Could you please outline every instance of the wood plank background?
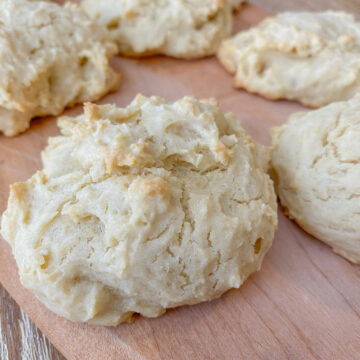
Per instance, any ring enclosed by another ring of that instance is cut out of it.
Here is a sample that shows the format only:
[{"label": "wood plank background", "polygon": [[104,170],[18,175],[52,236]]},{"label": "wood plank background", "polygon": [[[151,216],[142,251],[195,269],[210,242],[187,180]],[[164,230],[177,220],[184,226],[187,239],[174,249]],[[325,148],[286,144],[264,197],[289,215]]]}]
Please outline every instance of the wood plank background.
[{"label": "wood plank background", "polygon": [[340,10],[345,11],[356,14],[359,19],[360,13],[360,0],[250,0],[249,2],[262,8],[272,14],[283,11],[292,11],[311,10],[315,11],[332,10]]},{"label": "wood plank background", "polygon": [[[34,325],[24,312],[18,306],[7,293],[4,288],[0,284],[0,360],[47,360],[51,359],[56,360],[63,360],[64,358],[50,343]],[[252,3],[261,7],[271,13],[288,10],[322,10],[331,9],[348,11],[360,16],[360,0],[295,0],[291,1],[277,0],[253,0]]]}]

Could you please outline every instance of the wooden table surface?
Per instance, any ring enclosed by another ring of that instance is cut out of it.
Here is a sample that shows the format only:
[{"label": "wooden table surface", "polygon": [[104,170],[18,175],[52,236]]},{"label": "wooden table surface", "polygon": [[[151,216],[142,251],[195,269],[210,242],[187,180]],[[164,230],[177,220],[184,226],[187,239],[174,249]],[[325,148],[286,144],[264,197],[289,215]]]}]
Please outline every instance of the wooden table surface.
[{"label": "wooden table surface", "polygon": [[[34,325],[23,311],[19,307],[0,284],[0,360],[47,360],[51,359],[58,360],[65,358],[56,349]],[[320,10],[331,9],[348,11],[360,16],[360,0],[295,0],[291,1],[275,0],[254,0],[250,2],[256,4],[271,13],[287,10]]]}]

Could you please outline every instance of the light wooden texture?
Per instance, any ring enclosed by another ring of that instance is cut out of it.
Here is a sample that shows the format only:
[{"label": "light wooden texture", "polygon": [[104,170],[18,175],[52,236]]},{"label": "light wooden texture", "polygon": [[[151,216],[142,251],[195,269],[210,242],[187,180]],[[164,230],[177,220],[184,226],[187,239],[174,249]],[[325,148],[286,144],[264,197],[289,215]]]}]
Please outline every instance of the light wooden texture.
[{"label": "light wooden texture", "polygon": [[272,14],[279,12],[286,11],[294,11],[309,10],[313,11],[338,10],[346,11],[355,14],[359,19],[360,11],[360,0],[250,0],[249,2],[258,6]]},{"label": "light wooden texture", "polygon": [[44,335],[39,332],[29,318],[16,304],[12,298],[8,295],[2,286],[0,289],[0,360],[14,360],[18,359],[29,360],[45,360],[49,359],[56,360],[60,360],[64,358],[51,344]]},{"label": "light wooden texture", "polygon": [[[240,290],[231,291],[219,300],[206,304],[173,310],[158,320],[141,319],[132,325],[125,324],[113,329],[98,328],[72,324],[51,314],[19,285],[15,268],[8,246],[2,240],[0,244],[0,279],[15,298],[45,332],[53,342],[70,359],[115,359],[126,358],[173,359],[182,358],[306,359],[316,358],[331,359],[357,358],[360,349],[359,328],[360,292],[357,288],[360,272],[359,267],[350,264],[332,253],[329,248],[307,236],[293,224],[280,215],[280,227],[273,247],[266,258],[262,271],[253,276]],[[214,59],[191,62],[183,62],[160,58],[142,61],[117,60],[115,65],[123,72],[124,80],[118,94],[106,98],[102,102],[113,101],[124,106],[138,90],[148,94],[159,94],[173,99],[189,93],[203,97],[214,96],[219,97],[224,108],[236,112],[249,132],[259,141],[265,143],[269,141],[268,128],[274,124],[282,123],[292,111],[300,109],[300,105],[287,103],[273,103],[231,88],[231,77],[220,68]],[[62,359],[60,355],[31,323],[27,317],[13,302],[4,290],[0,288],[0,360],[27,359],[31,360]],[[0,136],[0,213],[6,207],[8,183],[27,179],[40,165],[39,153],[46,143],[47,136],[58,134],[54,120],[39,120],[34,122],[31,131],[15,139],[6,139]],[[334,2],[330,0],[312,2],[305,0],[286,2],[273,0],[264,2],[259,0],[270,11],[274,12],[286,9],[303,8],[309,3],[311,8]],[[259,20],[263,13],[248,6],[238,21],[245,27]],[[336,1],[337,5],[344,9],[349,6],[356,10],[356,1]],[[76,109],[69,113],[81,111]]]}]

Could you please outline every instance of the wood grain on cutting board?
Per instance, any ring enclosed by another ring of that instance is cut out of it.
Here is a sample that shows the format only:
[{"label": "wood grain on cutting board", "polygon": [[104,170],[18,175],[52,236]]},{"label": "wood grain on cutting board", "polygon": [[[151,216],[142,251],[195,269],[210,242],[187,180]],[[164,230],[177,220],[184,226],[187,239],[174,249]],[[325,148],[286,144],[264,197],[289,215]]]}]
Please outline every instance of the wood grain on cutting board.
[{"label": "wood grain on cutting board", "polygon": [[[14,298],[57,348],[69,359],[287,359],[357,359],[360,351],[360,292],[359,287],[360,267],[352,264],[332,253],[329,247],[305,234],[279,212],[279,228],[272,248],[266,257],[260,272],[256,273],[238,290],[232,290],[219,299],[208,303],[174,309],[157,319],[140,318],[133,324],[123,324],[113,328],[99,327],[72,323],[51,313],[19,284],[16,266],[9,247],[4,241],[0,240],[0,280]],[[189,62],[159,57],[143,60],[115,59],[114,66],[123,74],[123,81],[118,92],[103,99],[102,103],[113,102],[124,107],[138,91],[148,95],[160,95],[172,100],[190,94],[200,97],[217,97],[223,109],[235,112],[243,125],[255,139],[264,144],[269,144],[269,128],[285,121],[290,113],[303,109],[299,104],[288,102],[271,102],[245,92],[232,89],[232,77],[224,71],[214,58]],[[0,213],[5,209],[8,193],[8,185],[16,181],[25,180],[41,167],[40,152],[46,144],[48,136],[58,135],[55,119],[33,121],[30,131],[18,137],[10,139],[0,137]],[[257,8],[248,5],[237,19],[237,28],[245,28],[258,22],[265,14]],[[81,107],[66,112],[73,115],[81,111]]]}]

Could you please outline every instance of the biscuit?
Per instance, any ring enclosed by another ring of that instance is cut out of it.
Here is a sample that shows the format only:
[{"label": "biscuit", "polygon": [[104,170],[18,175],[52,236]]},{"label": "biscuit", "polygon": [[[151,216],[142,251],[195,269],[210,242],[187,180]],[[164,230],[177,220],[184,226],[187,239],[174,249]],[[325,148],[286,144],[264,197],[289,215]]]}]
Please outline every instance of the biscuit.
[{"label": "biscuit", "polygon": [[351,15],[341,12],[328,11],[316,13],[308,12],[284,13],[266,19],[257,26],[242,32],[223,42],[218,51],[218,58],[223,65],[230,73],[235,74],[234,86],[265,96],[270,99],[285,99],[296,100],[309,107],[319,107],[335,101],[348,100],[360,89],[360,23],[356,22]]},{"label": "biscuit", "polygon": [[54,3],[43,1],[13,0],[9,1],[0,1],[0,56],[1,60],[0,77],[0,131],[9,137],[28,129],[32,117],[48,115],[57,115],[63,111],[66,106],[85,101],[96,100],[117,86],[119,77],[111,68],[109,64],[109,58],[116,53],[116,45],[108,40],[107,30],[95,23],[82,11],[74,6],[62,7]]},{"label": "biscuit", "polygon": [[360,263],[360,95],[348,101],[334,103],[318,110],[305,113],[293,114],[287,123],[273,131],[273,149],[271,159],[272,172],[276,187],[277,193],[290,218],[294,219],[304,230],[331,246],[335,252],[355,263]]},{"label": "biscuit", "polygon": [[42,156],[44,168],[26,182],[12,185],[7,209],[2,218],[2,234],[12,247],[23,285],[32,291],[51,310],[73,321],[87,321],[94,324],[115,325],[120,322],[130,320],[134,312],[149,317],[159,316],[168,308],[205,301],[218,297],[230,288],[238,288],[251,273],[259,269],[264,256],[271,246],[277,222],[276,199],[272,181],[266,173],[269,158],[267,150],[255,143],[240,125],[233,114],[224,114],[213,100],[197,100],[189,96],[172,103],[157,97],[148,98],[138,95],[127,108],[117,108],[111,105],[98,106],[86,103],[84,115],[73,118],[65,117],[59,119],[62,136],[51,138]]},{"label": "biscuit", "polygon": [[220,42],[231,34],[232,26],[232,14],[230,0],[174,0],[170,1],[158,0],[108,0],[104,1],[92,0],[83,0],[81,6],[88,14],[107,26],[111,34],[111,39],[117,42],[120,54],[134,57],[161,54],[179,58],[191,59],[215,54]]}]

